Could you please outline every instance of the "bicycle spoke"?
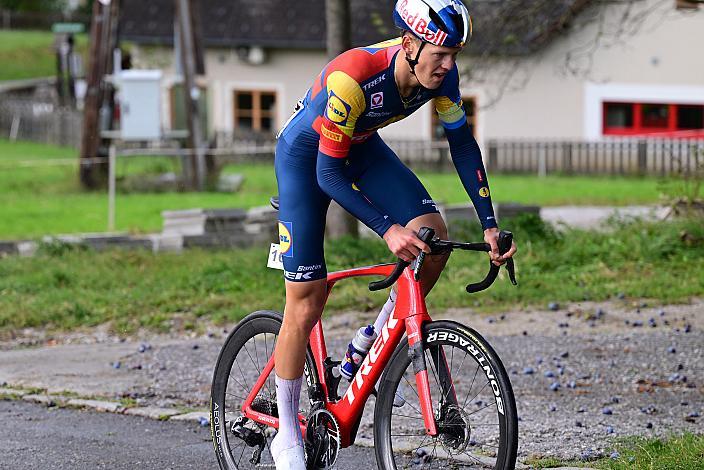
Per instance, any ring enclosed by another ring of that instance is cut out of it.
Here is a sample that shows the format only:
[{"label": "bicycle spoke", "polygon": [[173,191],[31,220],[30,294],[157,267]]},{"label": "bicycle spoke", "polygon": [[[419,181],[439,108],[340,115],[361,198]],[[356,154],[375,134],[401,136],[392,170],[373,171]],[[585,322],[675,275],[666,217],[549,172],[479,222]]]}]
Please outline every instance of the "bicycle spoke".
[{"label": "bicycle spoke", "polygon": [[239,399],[244,400],[246,399],[246,397],[242,397],[233,393],[229,392],[226,392],[226,395],[232,396]]},{"label": "bicycle spoke", "polygon": [[230,373],[231,374],[228,374],[230,378],[232,378],[240,387],[246,391],[246,387],[243,385]]},{"label": "bicycle spoke", "polygon": [[481,408],[470,413],[468,413],[468,416],[470,416],[478,412],[483,410],[484,409],[488,408],[488,407],[496,404],[496,401],[495,401],[491,403],[487,405],[486,405]]},{"label": "bicycle spoke", "polygon": [[[474,394],[474,396],[470,402],[474,400],[486,387],[491,382],[487,381],[484,385],[479,391],[475,396]],[[464,409],[464,406],[463,407]]]},{"label": "bicycle spoke", "polygon": [[479,370],[479,366],[477,365],[474,376],[471,383],[465,399],[463,403],[462,408],[464,408],[465,407],[470,394],[471,394],[472,388]]}]

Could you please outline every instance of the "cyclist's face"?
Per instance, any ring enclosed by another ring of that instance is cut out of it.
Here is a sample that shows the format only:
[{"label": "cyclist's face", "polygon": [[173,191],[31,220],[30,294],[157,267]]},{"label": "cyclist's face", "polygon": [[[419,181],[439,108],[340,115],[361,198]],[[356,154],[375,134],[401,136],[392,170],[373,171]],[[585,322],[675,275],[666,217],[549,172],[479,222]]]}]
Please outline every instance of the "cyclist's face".
[{"label": "cyclist's face", "polygon": [[[459,47],[452,47],[437,46],[429,43],[424,46],[419,59],[419,62],[415,68],[416,75],[422,85],[430,89],[436,89],[441,85],[446,75],[451,71],[455,64],[457,56],[462,49]],[[413,53],[417,53],[417,49]]]}]

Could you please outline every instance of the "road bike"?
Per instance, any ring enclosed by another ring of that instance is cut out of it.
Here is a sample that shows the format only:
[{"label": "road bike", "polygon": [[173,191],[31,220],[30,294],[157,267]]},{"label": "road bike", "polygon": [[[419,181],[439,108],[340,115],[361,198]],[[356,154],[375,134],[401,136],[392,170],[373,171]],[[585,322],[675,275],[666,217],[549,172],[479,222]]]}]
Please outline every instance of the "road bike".
[{"label": "road bike", "polygon": [[[327,277],[328,297],[338,281],[363,276],[385,276],[383,280],[369,283],[371,291],[397,286],[396,305],[352,380],[348,382],[335,373],[338,363],[328,355],[321,318],[312,330],[304,364],[306,397],[302,392],[299,420],[305,444],[307,469],[325,469],[334,466],[340,450],[355,443],[365,404],[370,395],[376,395],[373,429],[375,458],[380,469],[480,468],[511,469],[515,468],[518,440],[518,424],[515,400],[509,377],[497,354],[487,341],[474,329],[450,320],[433,321],[427,310],[418,275],[426,255],[422,252],[412,264],[402,261],[329,273]],[[211,432],[218,461],[221,469],[275,468],[268,447],[278,425],[274,377],[274,350],[283,315],[274,311],[256,311],[241,320],[228,337],[218,357],[212,382],[210,412]],[[424,228],[417,235],[430,246],[432,254],[463,250],[489,252],[488,243],[465,243],[436,239],[432,229]],[[497,277],[500,268],[490,262],[490,270],[483,281],[465,287],[470,294],[488,288]],[[511,245],[512,233],[502,231],[499,238],[500,253],[506,253]],[[505,264],[512,283],[516,284],[512,259]],[[393,403],[400,393],[402,406]]]}]

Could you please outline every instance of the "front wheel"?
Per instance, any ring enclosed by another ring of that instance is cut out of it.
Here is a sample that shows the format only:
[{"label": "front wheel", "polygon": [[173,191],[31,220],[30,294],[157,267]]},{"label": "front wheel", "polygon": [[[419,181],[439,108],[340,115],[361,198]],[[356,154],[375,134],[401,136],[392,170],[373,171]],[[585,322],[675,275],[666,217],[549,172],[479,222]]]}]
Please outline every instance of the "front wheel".
[{"label": "front wheel", "polygon": [[[484,338],[472,329],[451,321],[437,321],[424,324],[423,330],[423,348],[438,435],[426,435],[412,362],[408,354],[407,338],[398,346],[383,377],[375,408],[374,425],[374,437],[377,462],[380,469],[485,468],[508,470],[515,468],[518,440],[518,427],[516,406],[509,378],[497,354]],[[404,396],[405,402],[402,406],[394,405],[394,397]]]}]

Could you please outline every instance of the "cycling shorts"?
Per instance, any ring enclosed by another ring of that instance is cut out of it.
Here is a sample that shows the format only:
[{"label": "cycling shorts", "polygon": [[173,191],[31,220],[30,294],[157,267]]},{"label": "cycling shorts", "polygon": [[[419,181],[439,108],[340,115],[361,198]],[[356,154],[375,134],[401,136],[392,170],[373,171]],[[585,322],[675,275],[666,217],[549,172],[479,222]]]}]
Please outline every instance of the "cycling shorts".
[{"label": "cycling shorts", "polygon": [[[330,198],[318,185],[316,174],[316,161],[318,153],[318,141],[296,138],[290,143],[284,138],[278,139],[275,155],[275,167],[280,203],[279,226],[280,244],[286,279],[295,282],[303,282],[325,278],[327,274],[323,247],[326,217]],[[421,215],[440,212],[425,188],[413,172],[402,163],[398,157],[383,141],[376,132],[365,142],[351,146],[344,174],[364,196],[383,214],[393,222],[404,226],[413,219]]]}]

